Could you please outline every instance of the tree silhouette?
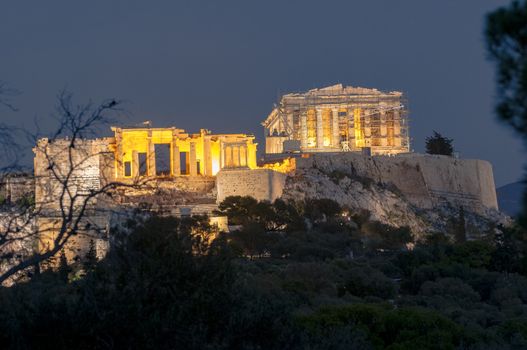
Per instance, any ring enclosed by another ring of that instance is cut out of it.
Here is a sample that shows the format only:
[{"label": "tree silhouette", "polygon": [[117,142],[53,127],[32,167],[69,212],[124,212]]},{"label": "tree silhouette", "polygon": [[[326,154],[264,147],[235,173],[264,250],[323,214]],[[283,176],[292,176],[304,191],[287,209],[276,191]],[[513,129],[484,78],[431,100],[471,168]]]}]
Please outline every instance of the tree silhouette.
[{"label": "tree silhouette", "polygon": [[97,256],[96,252],[95,243],[93,239],[91,239],[89,243],[89,249],[84,258],[83,265],[84,269],[86,272],[91,271],[94,269],[97,263]]},{"label": "tree silhouette", "polygon": [[59,259],[58,273],[61,280],[65,282],[68,282],[69,278],[69,273],[71,272],[71,268],[68,264],[67,258],[64,251],[62,249]]},{"label": "tree silhouette", "polygon": [[[85,185],[81,177],[89,166],[90,161],[100,156],[104,158],[102,167],[107,168],[111,161],[104,150],[93,152],[81,145],[89,137],[93,137],[102,126],[106,126],[113,121],[112,116],[121,111],[121,103],[113,99],[108,99],[97,105],[90,102],[83,105],[74,104],[70,93],[64,91],[58,97],[57,110],[55,114],[59,124],[51,137],[44,138],[40,135],[27,133],[27,138],[36,144],[34,151],[43,160],[36,181],[42,181],[42,195],[32,206],[15,208],[4,221],[0,229],[0,284],[12,279],[60,254],[72,236],[83,233],[90,223],[90,215],[105,210],[103,205],[98,206],[96,202],[110,197],[116,188],[133,187],[137,184],[126,184],[104,177],[95,185]],[[34,242],[43,242],[44,238],[46,243],[36,250],[22,253],[22,247],[28,247]],[[12,138],[0,138],[0,147],[16,147],[16,142],[9,144]],[[42,217],[51,219],[51,224],[42,226],[33,224]],[[103,228],[94,227],[89,231],[99,235]],[[7,174],[14,172],[11,168],[4,167],[0,169]],[[6,125],[5,131],[8,136],[14,130]],[[0,137],[2,129],[0,124]]]},{"label": "tree silhouette", "polygon": [[513,1],[510,6],[501,8],[487,16],[487,21],[485,33],[487,48],[490,59],[497,64],[497,91],[498,102],[496,108],[499,118],[509,124],[517,131],[524,135],[527,135],[527,1]]},{"label": "tree silhouette", "polygon": [[443,155],[452,156],[454,150],[452,144],[454,140],[447,138],[443,136],[439,133],[433,130],[433,136],[427,137],[426,140],[426,153],[431,154]]},{"label": "tree silhouette", "polygon": [[454,236],[456,243],[462,243],[466,242],[467,239],[466,234],[466,224],[464,208],[462,206],[459,208],[459,212],[457,220],[455,221]]},{"label": "tree silhouette", "polygon": [[[496,113],[501,120],[508,124],[523,137],[523,141],[527,141],[527,0],[518,1],[514,0],[509,6],[503,7],[487,15],[485,34],[487,50],[490,59],[496,63],[497,73],[497,87],[496,91],[497,97]],[[527,192],[523,192],[524,210],[518,220],[523,226],[527,226],[527,213],[525,209],[527,202]]]},{"label": "tree silhouette", "polygon": [[12,111],[16,111],[18,110],[12,102],[11,98],[20,94],[20,92],[19,91],[9,86],[6,82],[2,81],[0,81],[0,106],[6,107],[6,108],[11,110]]}]

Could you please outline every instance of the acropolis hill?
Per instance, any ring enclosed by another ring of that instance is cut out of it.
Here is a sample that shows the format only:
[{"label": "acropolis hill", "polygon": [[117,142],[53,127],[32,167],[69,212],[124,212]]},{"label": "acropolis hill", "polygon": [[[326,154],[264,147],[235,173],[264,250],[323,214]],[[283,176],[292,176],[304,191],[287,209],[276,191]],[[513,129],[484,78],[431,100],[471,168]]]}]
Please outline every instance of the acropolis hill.
[{"label": "acropolis hill", "polygon": [[[487,161],[411,153],[408,116],[404,95],[399,92],[386,93],[375,89],[347,87],[339,85],[284,95],[262,124],[265,129],[265,156],[259,160],[254,136],[245,134],[217,134],[205,129],[191,133],[177,127],[159,128],[146,124],[136,127],[112,127],[114,136],[100,139],[83,139],[71,152],[71,157],[80,164],[70,175],[75,180],[70,190],[86,193],[97,190],[109,183],[144,183],[144,186],[124,187],[109,197],[98,197],[90,204],[88,220],[100,227],[110,227],[118,212],[147,205],[148,209],[168,215],[212,214],[218,203],[230,195],[251,196],[259,200],[318,198],[330,198],[353,210],[367,210],[374,219],[397,226],[408,225],[415,234],[441,229],[443,213],[463,207],[469,215],[494,222],[499,218],[492,168]],[[60,183],[53,178],[49,165],[50,158],[59,169],[66,166],[68,139],[55,140],[41,139],[34,149],[35,201],[43,210],[37,224],[47,228],[49,240],[60,221],[56,219],[59,208]],[[70,256],[81,256],[85,247],[80,236],[76,236],[76,248],[71,248]],[[107,233],[102,232],[97,247],[104,250]],[[45,249],[47,241],[43,238],[40,243],[41,249]],[[225,221],[219,220],[220,227],[227,228]]]}]

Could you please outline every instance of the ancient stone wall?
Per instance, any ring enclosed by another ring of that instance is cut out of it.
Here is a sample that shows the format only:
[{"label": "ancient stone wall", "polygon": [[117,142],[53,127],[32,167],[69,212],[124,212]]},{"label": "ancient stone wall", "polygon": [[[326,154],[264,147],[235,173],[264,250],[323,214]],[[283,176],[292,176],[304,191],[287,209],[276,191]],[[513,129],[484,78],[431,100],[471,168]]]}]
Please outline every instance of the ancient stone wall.
[{"label": "ancient stone wall", "polygon": [[412,203],[421,208],[431,208],[437,204],[447,202],[453,205],[461,205],[468,206],[477,211],[483,208],[497,209],[497,201],[491,164],[483,160],[459,159],[443,156],[416,154],[394,156],[380,156],[368,157],[361,154],[351,153],[341,153],[339,154],[319,154],[306,158],[297,158],[297,169],[316,168],[329,176],[333,172],[339,172],[360,179],[370,179],[375,182],[395,186]]},{"label": "ancient stone wall", "polygon": [[[35,235],[36,229],[36,223],[34,219],[29,216],[16,211],[0,211],[0,233],[10,232],[8,237],[10,241],[4,243],[0,245],[0,256],[3,256],[0,260],[0,274],[2,274],[32,254],[34,250],[36,239]],[[3,283],[4,286],[10,286],[25,274],[21,272],[16,274]]]},{"label": "ancient stone wall", "polygon": [[217,201],[220,202],[229,196],[251,196],[259,200],[265,200],[272,201],[281,196],[285,183],[286,175],[269,169],[255,169],[253,170],[245,169],[239,170],[223,170],[218,173],[216,181],[217,195]]},{"label": "ancient stone wall", "polygon": [[[90,248],[90,245],[93,240],[95,252],[98,259],[102,259],[106,254],[109,248],[108,237],[108,227],[110,220],[110,216],[98,213],[97,215],[89,215],[81,219],[78,231],[75,235],[69,236],[67,244],[62,248],[69,263],[81,262],[86,256]],[[44,252],[54,247],[53,241],[58,235],[62,221],[59,217],[37,217],[38,235],[38,252]],[[58,266],[59,261],[57,255],[49,262],[49,266],[53,267]]]},{"label": "ancient stone wall", "polygon": [[[45,212],[51,213],[60,209],[61,205],[64,207],[69,205],[72,199],[81,202],[86,194],[98,190],[106,184],[113,181],[114,161],[109,149],[110,139],[84,140],[78,140],[73,148],[69,139],[60,139],[52,142],[42,138],[34,149],[35,156],[34,160],[35,186],[35,201],[38,208]],[[96,206],[98,198],[89,201],[92,206]],[[62,195],[66,185],[68,189],[67,195]]]},{"label": "ancient stone wall", "polygon": [[[365,184],[370,183],[381,184],[402,194],[411,204],[423,209],[431,209],[438,205],[448,203],[454,206],[463,206],[475,212],[482,212],[486,209],[498,209],[492,169],[491,164],[483,160],[459,159],[443,156],[416,154],[393,156],[366,156],[359,153],[318,153],[306,158],[296,158],[296,172],[299,173],[312,167],[330,178],[340,178],[344,176]],[[260,169],[256,170],[241,170],[220,172],[217,179],[218,202],[231,195],[248,195],[260,200],[274,200],[282,195],[286,175],[269,169]],[[288,176],[293,180],[294,174],[289,172]]]}]

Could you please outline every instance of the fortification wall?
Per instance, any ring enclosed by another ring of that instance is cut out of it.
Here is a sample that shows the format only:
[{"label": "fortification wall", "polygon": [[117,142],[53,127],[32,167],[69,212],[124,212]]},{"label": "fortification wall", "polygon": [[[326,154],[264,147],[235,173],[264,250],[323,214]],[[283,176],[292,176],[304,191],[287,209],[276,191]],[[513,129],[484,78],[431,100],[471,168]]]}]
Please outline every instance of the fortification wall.
[{"label": "fortification wall", "polygon": [[[102,259],[106,254],[109,248],[109,244],[107,234],[111,216],[98,214],[95,215],[88,215],[81,219],[78,232],[74,235],[70,236],[63,249],[62,248],[69,263],[78,262],[84,260],[90,248],[92,240],[98,260]],[[53,241],[59,233],[62,221],[59,217],[39,217],[36,221],[38,229],[38,252],[44,252],[54,247]],[[51,268],[59,265],[58,255],[56,255],[49,263]]]},{"label": "fortification wall", "polygon": [[[296,158],[296,174],[314,168],[330,177],[340,177],[344,175],[361,182],[374,182],[397,188],[413,205],[425,209],[430,209],[439,204],[449,203],[454,206],[464,206],[476,212],[482,212],[485,208],[498,209],[492,167],[488,162],[481,160],[466,159],[461,160],[445,156],[413,154],[394,156],[367,156],[357,153],[318,153],[306,158]],[[281,196],[283,191],[286,175],[269,169],[259,169],[257,170],[235,170],[221,171],[217,178],[218,202],[231,195],[251,196],[260,200],[273,200]]]},{"label": "fortification wall", "polygon": [[[40,209],[47,212],[52,212],[60,209],[59,199],[66,183],[72,196],[81,195],[98,190],[107,183],[113,181],[113,159],[109,150],[110,144],[110,139],[80,140],[72,147],[70,140],[64,139],[56,140],[52,142],[46,139],[41,139],[33,150],[35,154],[34,161],[35,189],[35,202]],[[65,196],[62,205],[69,205],[69,196]],[[92,207],[96,205],[99,197],[90,201]]]},{"label": "fortification wall", "polygon": [[258,200],[265,200],[272,201],[281,196],[287,175],[268,169],[234,169],[232,170],[221,170],[217,175],[216,181],[217,195],[217,201],[220,202],[229,196],[251,196]]},{"label": "fortification wall", "polygon": [[481,160],[462,160],[444,156],[416,154],[401,155],[393,157],[387,156],[376,156],[370,157],[355,153],[339,153],[337,154],[315,154],[308,158],[300,158],[296,160],[297,170],[316,168],[329,176],[333,172],[340,172],[354,178],[367,178],[379,183],[396,186],[409,201],[420,208],[430,208],[445,201],[457,206],[461,205],[468,206],[477,211],[483,208],[498,209],[492,167],[488,162]]}]

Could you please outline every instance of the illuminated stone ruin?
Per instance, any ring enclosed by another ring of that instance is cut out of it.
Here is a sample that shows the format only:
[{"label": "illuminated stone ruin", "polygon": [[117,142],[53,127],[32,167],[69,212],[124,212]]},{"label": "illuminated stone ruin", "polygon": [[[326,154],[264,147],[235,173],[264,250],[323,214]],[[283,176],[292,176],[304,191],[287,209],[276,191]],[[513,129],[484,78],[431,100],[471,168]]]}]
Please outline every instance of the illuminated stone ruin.
[{"label": "illuminated stone ruin", "polygon": [[190,134],[181,129],[173,128],[114,128],[115,138],[114,137],[116,166],[115,179],[134,178],[142,176],[156,176],[160,177],[186,175],[195,176],[201,175],[210,176],[215,176],[220,169],[233,168],[256,168],[256,144],[253,136],[242,134],[211,134],[209,130],[202,129],[198,134]]},{"label": "illuminated stone ruin", "polygon": [[78,226],[78,232],[63,249],[69,262],[82,259],[93,242],[98,255],[104,254],[108,240],[109,224],[115,212],[150,202],[174,215],[183,215],[183,211],[192,209],[192,213],[211,213],[216,207],[215,189],[216,175],[222,170],[249,170],[257,168],[255,136],[243,134],[215,134],[203,129],[198,133],[189,133],[177,128],[153,128],[149,127],[131,128],[113,127],[114,137],[76,140],[73,148],[70,138],[54,140],[40,139],[34,149],[35,205],[39,212],[36,224],[39,232],[38,249],[42,253],[50,249],[59,232],[65,214],[78,212],[83,205],[83,199],[87,194],[99,191],[109,184],[134,184],[130,187],[122,186],[111,192],[112,196],[98,195],[89,201],[84,216]]},{"label": "illuminated stone ruin", "polygon": [[[59,210],[61,193],[63,189],[64,179],[68,179],[69,192],[82,194],[91,190],[96,191],[106,184],[117,181],[121,182],[134,181],[141,177],[172,181],[176,187],[179,182],[188,184],[187,179],[209,178],[214,181],[213,177],[222,169],[256,169],[256,144],[253,136],[244,134],[213,134],[209,131],[202,129],[200,133],[192,134],[177,128],[123,128],[113,127],[114,137],[91,140],[84,139],[76,141],[75,147],[71,147],[70,140],[62,139],[51,141],[42,138],[34,149],[35,201],[39,206],[47,211]],[[104,207],[109,204],[101,203]]]},{"label": "illuminated stone ruin", "polygon": [[[331,198],[351,208],[370,210],[375,218],[389,222],[389,217],[384,215],[384,187],[395,186],[399,195],[388,211],[395,211],[401,200],[416,208],[431,209],[447,205],[454,207],[462,206],[468,210],[482,215],[497,208],[492,168],[487,162],[410,153],[407,109],[403,93],[342,86],[338,85],[283,95],[279,103],[262,124],[265,128],[265,157],[258,167],[255,136],[244,134],[214,134],[204,128],[198,133],[189,133],[176,127],[154,128],[146,124],[140,127],[112,127],[113,137],[78,140],[73,148],[69,139],[52,140],[41,139],[34,149],[35,205],[41,210],[36,224],[42,232],[38,246],[42,252],[51,246],[60,228],[62,208],[69,205],[69,199],[96,192],[107,184],[120,184],[107,195],[99,195],[91,201],[79,226],[82,234],[75,236],[65,249],[68,260],[84,256],[91,243],[95,243],[97,254],[105,254],[110,224],[127,220],[126,214],[137,208],[162,215],[185,216],[199,214],[213,215],[220,202],[230,196],[251,196],[259,200],[318,198]],[[375,200],[366,195],[362,183],[356,179],[371,179],[373,184],[382,184],[375,195],[382,199]],[[343,179],[356,187],[356,192],[344,189],[329,177],[334,172],[344,175]],[[216,226],[227,227],[222,218],[214,218]],[[63,197],[64,179],[68,180],[67,196]]]},{"label": "illuminated stone ruin", "polygon": [[310,90],[304,93],[291,93],[282,96],[280,101],[262,124],[265,128],[266,144],[266,154],[273,154],[303,152],[325,152],[360,151],[365,148],[370,149],[372,154],[391,154],[406,153],[410,151],[408,130],[407,109],[404,103],[404,98],[402,92],[391,92],[387,93],[374,89],[347,87],[338,84],[324,88]]}]

